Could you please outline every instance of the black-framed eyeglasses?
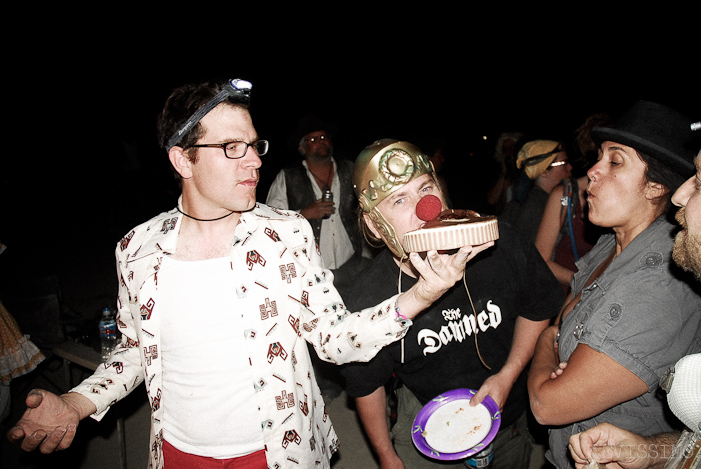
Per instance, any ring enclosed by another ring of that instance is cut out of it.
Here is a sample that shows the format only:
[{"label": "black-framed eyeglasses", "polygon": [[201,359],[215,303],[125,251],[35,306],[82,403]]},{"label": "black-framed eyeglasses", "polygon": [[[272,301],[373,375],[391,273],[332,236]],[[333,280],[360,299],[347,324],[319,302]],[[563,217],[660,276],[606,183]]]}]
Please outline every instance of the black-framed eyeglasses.
[{"label": "black-framed eyeglasses", "polygon": [[249,143],[241,141],[235,141],[216,144],[201,144],[191,145],[187,148],[198,148],[202,147],[221,148],[224,152],[226,157],[230,159],[238,159],[244,157],[249,147],[252,147],[257,156],[262,156],[267,153],[269,146],[269,142],[266,140],[259,140]]}]

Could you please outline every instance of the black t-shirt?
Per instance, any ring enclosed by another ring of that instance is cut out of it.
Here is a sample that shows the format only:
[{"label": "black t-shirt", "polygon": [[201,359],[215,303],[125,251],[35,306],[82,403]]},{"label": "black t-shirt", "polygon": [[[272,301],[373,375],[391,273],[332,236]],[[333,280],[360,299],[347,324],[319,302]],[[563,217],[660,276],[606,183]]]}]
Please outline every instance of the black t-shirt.
[{"label": "black t-shirt", "polygon": [[[528,242],[507,223],[499,223],[500,236],[495,245],[468,263],[465,278],[469,293],[462,282],[458,282],[428,310],[416,317],[405,338],[384,348],[369,362],[344,365],[342,369],[348,394],[354,397],[366,396],[387,383],[394,372],[423,404],[443,392],[462,387],[478,389],[488,376],[499,371],[509,355],[517,316],[536,321],[550,319],[557,314],[563,303],[563,295],[558,283],[533,244]],[[389,251],[385,250],[376,257],[370,267],[361,273],[345,300],[350,311],[357,311],[374,305],[398,292],[399,269]],[[528,373],[525,369],[512,389],[502,415],[502,423],[507,426],[528,407],[526,381]],[[406,292],[417,280],[402,273],[401,288]],[[479,352],[491,371],[482,364],[477,352],[479,346]],[[474,341],[477,329],[477,347]]]}]

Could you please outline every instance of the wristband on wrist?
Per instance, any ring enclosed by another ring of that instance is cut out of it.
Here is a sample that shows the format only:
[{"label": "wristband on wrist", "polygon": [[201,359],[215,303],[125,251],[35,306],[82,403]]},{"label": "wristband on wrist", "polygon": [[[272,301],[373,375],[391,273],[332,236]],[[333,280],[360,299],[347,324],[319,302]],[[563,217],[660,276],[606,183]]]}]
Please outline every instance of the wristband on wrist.
[{"label": "wristband on wrist", "polygon": [[402,320],[406,321],[409,320],[408,318],[401,314],[398,304],[398,299],[395,303],[395,306],[396,320]]}]

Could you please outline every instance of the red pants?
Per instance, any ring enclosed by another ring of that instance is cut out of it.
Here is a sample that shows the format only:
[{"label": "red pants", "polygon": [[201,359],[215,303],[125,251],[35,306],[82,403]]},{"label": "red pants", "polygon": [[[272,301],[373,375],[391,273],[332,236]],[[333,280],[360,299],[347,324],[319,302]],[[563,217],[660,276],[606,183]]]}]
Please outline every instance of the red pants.
[{"label": "red pants", "polygon": [[163,447],[164,469],[208,469],[212,468],[221,469],[267,469],[267,463],[264,449],[251,454],[237,458],[227,459],[219,459],[188,454],[177,449],[164,440]]}]

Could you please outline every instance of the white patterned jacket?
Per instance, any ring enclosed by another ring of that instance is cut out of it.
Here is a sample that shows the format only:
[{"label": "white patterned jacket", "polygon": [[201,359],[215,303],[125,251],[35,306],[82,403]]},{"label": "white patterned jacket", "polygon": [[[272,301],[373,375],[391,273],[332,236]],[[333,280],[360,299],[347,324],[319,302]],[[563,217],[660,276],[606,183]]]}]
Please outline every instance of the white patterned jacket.
[{"label": "white patterned jacket", "polygon": [[[254,210],[242,214],[231,251],[231,267],[236,273],[235,289],[239,306],[245,313],[246,329],[235,333],[244,334],[255,379],[253,383],[269,468],[303,467],[329,467],[329,459],[338,446],[338,440],[327,414],[314,374],[305,341],[310,342],[324,360],[339,363],[369,360],[385,345],[402,337],[412,322],[396,320],[394,297],[356,314],[347,311],[332,282],[332,274],[324,268],[309,223],[297,213],[257,204]],[[119,283],[118,308],[118,326],[122,335],[121,343],[106,364],[100,366],[92,376],[73,389],[91,400],[99,409],[92,417],[99,421],[110,407],[144,381],[151,406],[150,468],[162,468],[162,375],[160,325],[169,315],[159,308],[158,287],[158,271],[164,255],[175,253],[181,217],[175,209],[159,215],[132,230],[117,246],[116,253]]]}]

